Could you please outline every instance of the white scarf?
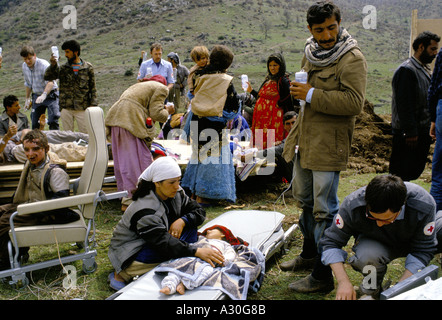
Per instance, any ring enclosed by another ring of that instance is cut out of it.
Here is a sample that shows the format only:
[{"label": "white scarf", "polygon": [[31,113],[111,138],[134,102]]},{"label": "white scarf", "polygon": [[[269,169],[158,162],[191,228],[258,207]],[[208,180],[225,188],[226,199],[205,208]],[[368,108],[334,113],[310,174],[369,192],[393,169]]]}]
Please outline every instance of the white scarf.
[{"label": "white scarf", "polygon": [[314,65],[319,67],[323,67],[327,66],[335,61],[350,50],[357,46],[357,41],[348,33],[346,29],[342,28],[341,29],[338,35],[338,39],[334,47],[328,50],[322,48],[318,43],[313,37],[313,36],[307,39],[305,47],[305,54],[308,61]]},{"label": "white scarf", "polygon": [[164,156],[157,159],[140,175],[139,180],[143,180],[148,181],[157,182],[165,180],[170,179],[176,178],[181,176],[181,170],[176,160],[172,157],[168,156]]}]

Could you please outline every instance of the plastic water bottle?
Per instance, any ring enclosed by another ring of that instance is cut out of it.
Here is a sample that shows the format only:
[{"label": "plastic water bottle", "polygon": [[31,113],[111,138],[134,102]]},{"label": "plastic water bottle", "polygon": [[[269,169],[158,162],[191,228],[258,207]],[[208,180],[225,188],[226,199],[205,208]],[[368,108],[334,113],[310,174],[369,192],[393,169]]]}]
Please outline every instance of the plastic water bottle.
[{"label": "plastic water bottle", "polygon": [[308,73],[304,71],[301,70],[301,71],[295,73],[295,82],[297,82],[301,83],[306,84],[308,79]]},{"label": "plastic water bottle", "polygon": [[[300,71],[295,73],[295,82],[304,83],[302,84],[307,84],[308,78],[308,73],[302,70]],[[306,102],[304,100],[300,100],[301,112],[303,115]]]},{"label": "plastic water bottle", "polygon": [[244,91],[247,91],[248,87],[248,76],[246,74],[242,74],[244,75],[241,75],[242,87]]},{"label": "plastic water bottle", "polygon": [[2,56],[2,47],[0,47],[0,56]]},{"label": "plastic water bottle", "polygon": [[58,62],[59,57],[59,53],[58,48],[57,46],[52,46],[51,48],[52,54]]}]

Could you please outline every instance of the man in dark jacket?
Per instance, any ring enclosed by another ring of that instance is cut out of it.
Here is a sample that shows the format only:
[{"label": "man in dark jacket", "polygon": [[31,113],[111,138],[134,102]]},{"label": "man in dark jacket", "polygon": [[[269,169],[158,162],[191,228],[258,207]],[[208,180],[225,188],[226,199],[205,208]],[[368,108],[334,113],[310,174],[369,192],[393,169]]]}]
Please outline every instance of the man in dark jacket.
[{"label": "man in dark jacket", "polygon": [[[321,260],[326,265],[330,265],[338,284],[336,299],[356,299],[356,294],[343,266],[346,260],[356,270],[363,273],[368,273],[374,281],[363,281],[361,288],[362,292],[376,297],[380,294],[382,282],[389,262],[399,257],[405,257],[405,270],[399,281],[404,280],[427,266],[436,252],[437,245],[435,227],[436,204],[434,200],[426,190],[415,184],[402,181],[399,177],[390,175],[377,176],[365,187],[359,189],[348,196],[343,201],[331,227],[326,230],[320,244],[322,251]],[[347,260],[347,253],[342,249],[353,235],[355,243],[352,249],[356,253]]]},{"label": "man in dark jacket", "polygon": [[431,76],[431,72],[428,66],[437,55],[438,45],[440,37],[430,32],[426,31],[418,35],[413,44],[414,55],[401,64],[395,72],[392,82],[393,95],[392,98],[392,119],[393,141],[389,172],[401,177],[405,181],[417,179],[424,170],[426,163],[430,145],[432,141],[429,132],[431,123],[429,111],[427,107],[427,97]]}]

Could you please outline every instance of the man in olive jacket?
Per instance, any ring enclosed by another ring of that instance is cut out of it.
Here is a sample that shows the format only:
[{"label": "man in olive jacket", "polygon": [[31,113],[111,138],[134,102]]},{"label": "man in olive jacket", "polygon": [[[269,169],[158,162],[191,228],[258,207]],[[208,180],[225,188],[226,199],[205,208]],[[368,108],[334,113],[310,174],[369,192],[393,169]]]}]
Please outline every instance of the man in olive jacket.
[{"label": "man in olive jacket", "polygon": [[367,65],[364,57],[356,42],[347,31],[340,26],[341,21],[339,8],[325,0],[310,7],[307,14],[307,19],[312,37],[307,40],[304,57],[302,61],[302,69],[308,73],[308,84],[292,82],[291,91],[293,97],[307,102],[301,109],[298,120],[286,139],[283,155],[286,161],[294,161],[292,190],[294,198],[298,200],[303,211],[299,224],[304,237],[303,251],[298,257],[281,265],[281,269],[294,271],[314,268],[313,273],[307,277],[291,284],[290,288],[298,292],[328,292],[334,289],[331,269],[321,264],[318,244],[325,230],[331,223],[339,208],[339,201],[337,195],[340,171],[346,170],[356,117],[361,112],[365,98]]},{"label": "man in olive jacket", "polygon": [[68,60],[65,64],[59,67],[56,58],[52,55],[50,61],[51,65],[46,70],[44,79],[48,81],[59,79],[59,89],[60,93],[59,100],[59,104],[61,111],[61,119],[64,130],[74,131],[74,119],[77,123],[79,132],[87,133],[87,128],[85,122],[85,109],[91,106],[97,106],[97,92],[95,82],[95,74],[92,64],[80,58],[81,46],[76,40],[70,40],[63,43],[62,48],[65,51],[65,55]]}]

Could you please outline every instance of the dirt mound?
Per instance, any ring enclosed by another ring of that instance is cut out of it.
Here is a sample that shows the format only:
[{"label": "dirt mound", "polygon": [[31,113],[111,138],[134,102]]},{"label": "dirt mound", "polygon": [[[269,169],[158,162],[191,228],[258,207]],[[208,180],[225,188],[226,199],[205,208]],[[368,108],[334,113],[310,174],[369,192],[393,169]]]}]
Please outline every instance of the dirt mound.
[{"label": "dirt mound", "polygon": [[366,101],[362,113],[357,117],[355,127],[348,168],[357,170],[362,173],[381,173],[388,172],[390,154],[392,141],[390,116],[384,116],[376,115],[374,111],[374,106],[370,102]]}]

